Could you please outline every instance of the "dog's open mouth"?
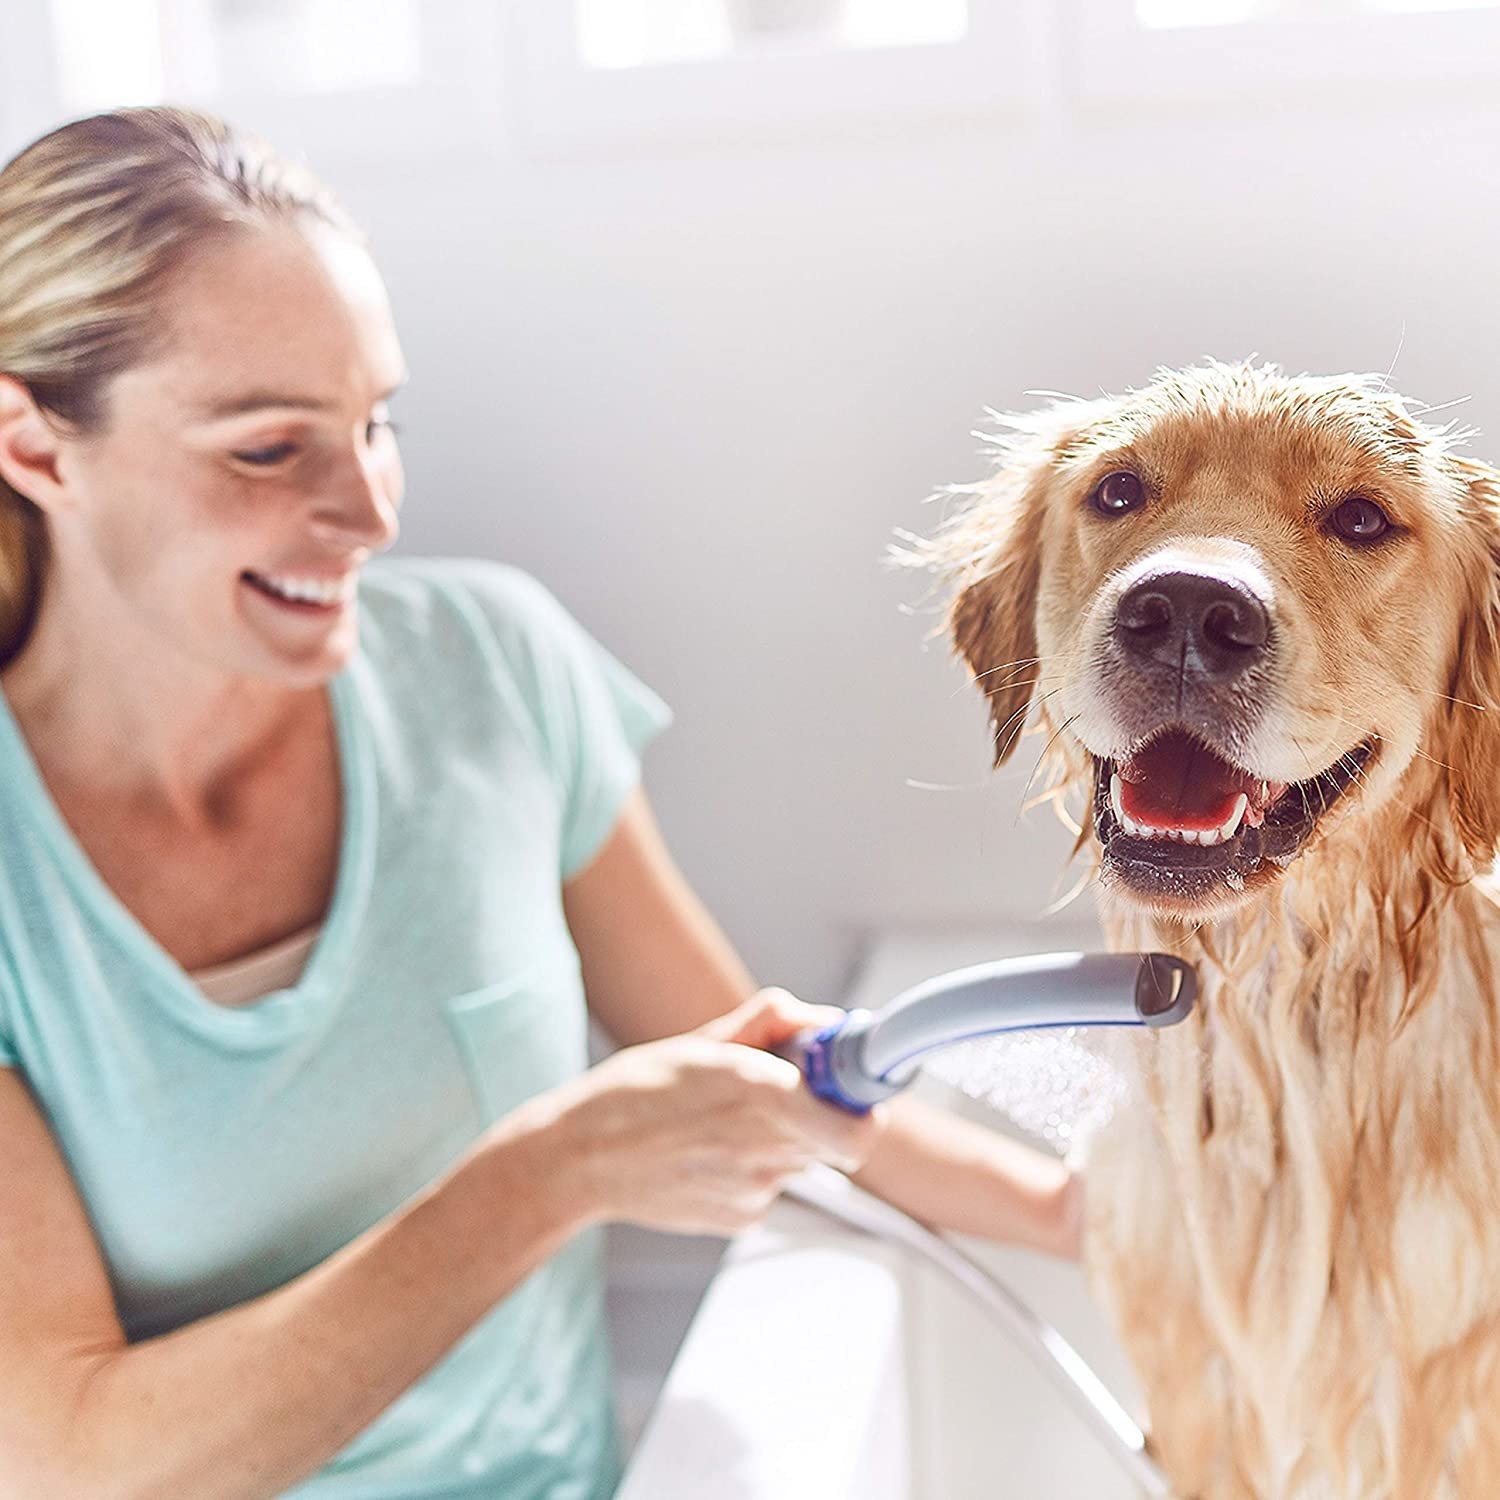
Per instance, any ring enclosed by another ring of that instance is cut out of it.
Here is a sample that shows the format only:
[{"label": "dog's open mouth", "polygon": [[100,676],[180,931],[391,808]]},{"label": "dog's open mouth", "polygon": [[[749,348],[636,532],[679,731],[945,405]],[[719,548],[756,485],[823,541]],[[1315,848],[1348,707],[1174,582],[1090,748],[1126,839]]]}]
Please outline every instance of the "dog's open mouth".
[{"label": "dog's open mouth", "polygon": [[1234,764],[1194,734],[1173,727],[1152,737],[1120,763],[1096,758],[1095,829],[1104,853],[1104,875],[1137,894],[1170,904],[1192,904],[1244,890],[1251,878],[1286,868],[1325,816],[1361,775],[1379,747],[1374,737],[1361,743],[1319,774],[1295,784],[1269,782]]}]

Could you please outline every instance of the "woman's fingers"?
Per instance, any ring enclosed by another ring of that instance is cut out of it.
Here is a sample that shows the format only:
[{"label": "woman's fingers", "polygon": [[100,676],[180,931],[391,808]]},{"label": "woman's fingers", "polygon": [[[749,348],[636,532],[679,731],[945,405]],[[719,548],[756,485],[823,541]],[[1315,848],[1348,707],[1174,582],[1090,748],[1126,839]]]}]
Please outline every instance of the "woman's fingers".
[{"label": "woman's fingers", "polygon": [[[711,1222],[751,1223],[773,1200],[784,1181],[815,1160],[852,1170],[864,1161],[878,1132],[878,1121],[848,1114],[815,1098],[791,1064],[751,1045],[729,1045],[702,1031],[625,1050],[593,1068],[577,1085],[570,1115],[575,1163],[597,1215],[679,1230]],[[726,1035],[784,1035],[818,1011],[782,993],[743,1009]]]},{"label": "woman's fingers", "polygon": [[[825,1027],[846,1013],[836,1006],[808,1004],[778,986],[761,990],[735,1010],[700,1029],[697,1034],[762,1050],[771,1050],[806,1030]],[[848,1172],[864,1163],[880,1130],[878,1115],[854,1115],[818,1099],[799,1082],[799,1095],[792,1114],[812,1159],[821,1160]]]},{"label": "woman's fingers", "polygon": [[788,1040],[804,1029],[826,1026],[844,1014],[838,1007],[805,1003],[784,989],[772,987],[761,990],[734,1010],[698,1029],[698,1034],[717,1040],[769,1050]]}]

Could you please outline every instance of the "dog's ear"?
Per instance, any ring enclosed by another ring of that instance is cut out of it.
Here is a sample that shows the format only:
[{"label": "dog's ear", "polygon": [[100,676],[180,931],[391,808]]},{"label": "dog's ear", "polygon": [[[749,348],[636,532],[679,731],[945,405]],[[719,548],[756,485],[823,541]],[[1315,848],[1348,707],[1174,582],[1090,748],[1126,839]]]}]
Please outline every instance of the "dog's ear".
[{"label": "dog's ear", "polygon": [[1008,507],[1005,530],[984,572],[962,587],[949,608],[948,627],[955,651],[966,660],[974,679],[988,701],[993,732],[994,764],[1000,766],[1011,756],[1026,721],[1030,699],[1039,675],[1036,640],[1035,614],[1040,558],[1040,505],[1026,505],[1024,495]]},{"label": "dog's ear", "polygon": [[1500,472],[1467,459],[1460,464],[1468,484],[1468,516],[1478,532],[1465,605],[1457,633],[1455,655],[1445,700],[1439,702],[1440,759],[1447,768],[1448,796],[1455,827],[1476,866],[1486,869],[1493,861],[1500,838]]},{"label": "dog's ear", "polygon": [[1024,726],[1032,693],[1040,675],[1036,636],[1036,612],[1041,560],[1041,540],[1047,496],[1059,458],[1106,403],[1068,402],[1037,415],[1003,419],[1021,435],[1001,444],[1002,464],[990,481],[973,489],[975,499],[945,531],[937,544],[944,571],[958,588],[948,612],[947,627],[955,652],[964,658],[989,705],[994,735],[994,762],[997,767],[1010,758]]}]

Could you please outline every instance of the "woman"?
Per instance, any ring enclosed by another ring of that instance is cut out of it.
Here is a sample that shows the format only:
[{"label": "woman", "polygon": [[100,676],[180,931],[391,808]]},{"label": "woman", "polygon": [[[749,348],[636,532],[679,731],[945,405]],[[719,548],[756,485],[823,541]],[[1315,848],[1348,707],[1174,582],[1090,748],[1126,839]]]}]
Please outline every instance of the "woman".
[{"label": "woman", "polygon": [[[403,480],[387,404],[405,372],[381,281],[356,230],[310,178],[208,117],[163,108],[99,116],[54,131],[0,171],[0,1141],[0,1494],[38,1496],[472,1496],[568,1500],[607,1494],[615,1477],[594,1226],[621,1219],[669,1230],[733,1232],[762,1213],[787,1175],[815,1159],[862,1171],[860,1180],[928,1219],[1068,1253],[1077,1204],[1058,1164],[906,1107],[860,1121],[815,1102],[769,1047],[825,1012],[755,986],[669,861],[638,785],[638,754],[667,711],[524,574],[482,563],[366,562],[394,539]],[[583,998],[625,1050],[585,1072]]]}]

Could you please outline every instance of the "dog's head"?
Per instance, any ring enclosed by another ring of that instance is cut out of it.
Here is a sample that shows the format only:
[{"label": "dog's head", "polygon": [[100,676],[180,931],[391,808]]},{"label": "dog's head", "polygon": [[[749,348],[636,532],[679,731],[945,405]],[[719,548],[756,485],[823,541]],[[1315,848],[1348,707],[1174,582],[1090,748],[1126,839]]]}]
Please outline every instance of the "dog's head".
[{"label": "dog's head", "polygon": [[997,765],[1010,755],[1033,695],[1079,774],[1092,774],[1092,814],[1106,881],[1120,894],[1160,913],[1192,919],[1226,909],[1277,881],[1290,864],[1385,805],[1416,798],[1415,817],[1444,826],[1477,866],[1490,863],[1500,834],[1500,494],[1493,471],[1452,454],[1453,433],[1421,424],[1377,379],[1286,377],[1273,367],[1213,365],[1166,373],[1124,398],[1060,404],[1013,424],[1000,471],[943,537],[938,550],[958,585],[948,625],[992,707]]}]

